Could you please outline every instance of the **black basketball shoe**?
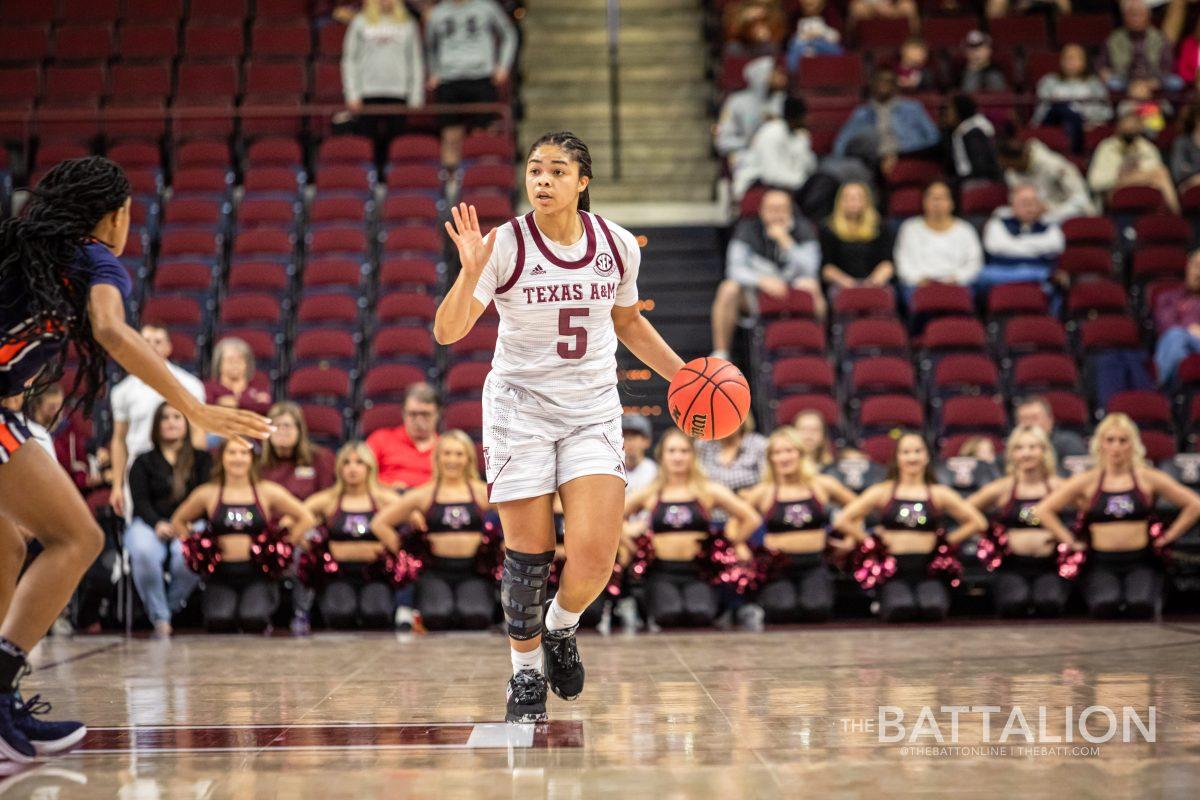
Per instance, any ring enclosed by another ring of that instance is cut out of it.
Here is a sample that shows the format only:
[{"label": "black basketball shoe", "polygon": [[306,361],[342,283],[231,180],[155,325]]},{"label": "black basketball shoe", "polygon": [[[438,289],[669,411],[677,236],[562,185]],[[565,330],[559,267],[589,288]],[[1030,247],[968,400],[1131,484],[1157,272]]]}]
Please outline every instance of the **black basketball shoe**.
[{"label": "black basketball shoe", "polygon": [[542,637],[543,657],[543,669],[551,690],[561,699],[569,701],[576,699],[583,690],[585,678],[585,671],[580,658],[576,643],[576,633],[578,624],[569,628],[553,631],[545,630]]},{"label": "black basketball shoe", "polygon": [[513,675],[508,684],[506,721],[510,723],[531,723],[544,722],[548,719],[546,709],[547,692],[546,679],[540,672],[532,669],[523,669]]}]

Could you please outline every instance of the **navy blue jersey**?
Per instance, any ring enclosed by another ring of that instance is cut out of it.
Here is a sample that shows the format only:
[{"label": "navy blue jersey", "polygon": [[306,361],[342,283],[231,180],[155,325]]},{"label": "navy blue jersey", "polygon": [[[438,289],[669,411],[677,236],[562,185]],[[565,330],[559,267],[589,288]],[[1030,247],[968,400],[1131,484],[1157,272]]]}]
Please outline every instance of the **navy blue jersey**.
[{"label": "navy blue jersey", "polygon": [[[8,397],[21,393],[46,365],[57,360],[65,339],[65,331],[48,328],[39,331],[34,329],[34,320],[27,316],[29,307],[28,292],[13,276],[2,276],[0,280],[0,297],[12,299],[0,302],[0,328],[6,335],[0,347],[0,397]],[[132,282],[125,268],[106,246],[94,240],[90,240],[82,245],[79,256],[71,267],[69,275],[71,280],[83,282],[88,288],[101,284],[114,285],[121,293],[123,299],[128,299],[132,289]]]}]

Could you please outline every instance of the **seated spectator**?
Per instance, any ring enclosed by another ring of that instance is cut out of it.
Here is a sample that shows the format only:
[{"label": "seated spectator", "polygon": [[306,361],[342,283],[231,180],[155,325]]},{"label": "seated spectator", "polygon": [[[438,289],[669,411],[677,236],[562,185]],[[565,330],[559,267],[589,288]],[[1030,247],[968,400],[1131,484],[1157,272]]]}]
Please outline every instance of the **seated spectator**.
[{"label": "seated spectator", "polygon": [[415,108],[424,105],[425,81],[421,33],[402,0],[365,0],[361,11],[350,21],[344,37],[341,67],[344,95],[348,111],[354,116],[353,127],[358,134],[374,138],[380,145],[404,130],[404,115],[362,115],[364,107],[372,105],[404,105]]},{"label": "seated spectator", "polygon": [[787,63],[789,71],[796,72],[802,58],[826,55],[839,55],[843,53],[841,34],[825,17],[825,0],[804,0],[801,4],[801,15],[797,22],[795,33],[790,41],[787,52]]},{"label": "seated spectator", "polygon": [[1098,70],[1101,77],[1113,91],[1124,91],[1131,81],[1139,78],[1151,81],[1154,89],[1178,90],[1184,82],[1172,72],[1172,45],[1163,32],[1152,26],[1149,8],[1144,0],[1123,0],[1120,5],[1123,25],[1112,32],[1099,53]]},{"label": "seated spectator", "polygon": [[218,342],[214,348],[211,370],[213,377],[203,383],[208,403],[234,408],[243,408],[265,416],[272,402],[269,383],[265,376],[257,374],[254,355],[249,345],[243,340],[233,337],[226,337]]},{"label": "seated spectator", "polygon": [[821,275],[832,293],[839,289],[857,286],[889,286],[894,275],[893,254],[894,239],[887,226],[883,224],[868,187],[862,183],[853,182],[842,185],[837,194],[832,214],[820,228],[819,236],[823,265]]},{"label": "seated spectator", "polygon": [[731,56],[752,58],[764,56],[774,57],[779,53],[785,34],[784,21],[781,9],[776,5],[762,3],[749,6],[742,16],[734,38],[726,43],[724,53]]},{"label": "seated spectator", "polygon": [[962,92],[970,94],[981,92],[1003,92],[1009,89],[1008,81],[1003,71],[993,63],[991,37],[981,31],[977,30],[968,33],[963,42],[963,51],[965,62],[959,81],[959,88]]},{"label": "seated spectator", "polygon": [[906,220],[900,227],[896,238],[895,251],[896,272],[907,301],[918,286],[934,282],[968,286],[974,282],[981,270],[983,253],[978,234],[970,224],[954,215],[954,202],[949,188],[944,182],[936,181],[926,188],[923,195],[923,215]]},{"label": "seated spectator", "polygon": [[940,141],[939,131],[919,101],[896,97],[896,75],[891,69],[883,68],[876,71],[871,80],[870,100],[856,108],[839,132],[834,143],[834,155],[855,157],[872,167],[878,164],[886,175],[900,155],[914,155],[934,149]]},{"label": "seated spectator", "polygon": [[1045,10],[1055,10],[1061,14],[1071,13],[1071,0],[987,0],[986,7],[986,13],[989,19],[994,19],[1007,16],[1011,13],[1023,14]]},{"label": "seated spectator", "polygon": [[757,292],[763,292],[777,298],[786,298],[790,287],[810,293],[819,316],[824,316],[824,301],[816,278],[820,264],[820,251],[815,230],[809,221],[795,211],[790,194],[781,190],[769,190],[763,196],[757,217],[738,220],[727,253],[726,277],[718,287],[712,308],[713,356],[728,359],[734,330],[740,313],[757,315]]},{"label": "seated spectator", "polygon": [[964,458],[971,458],[987,464],[996,465],[997,457],[993,441],[989,437],[983,436],[974,436],[967,439],[960,445],[957,455]]},{"label": "seated spectator", "polygon": [[762,35],[751,33],[752,29],[762,22],[770,33],[769,39],[774,45],[770,52],[773,56],[781,46],[786,35],[785,18],[779,0],[740,0],[725,6],[722,16],[723,40],[732,46],[736,45],[743,46],[747,43],[743,37]]},{"label": "seated spectator", "polygon": [[1178,201],[1170,174],[1157,147],[1144,137],[1140,116],[1131,113],[1120,117],[1114,134],[1100,142],[1093,155],[1088,172],[1088,185],[1097,196],[1108,198],[1115,189],[1130,186],[1146,186],[1158,189],[1171,209],[1178,213]]},{"label": "seated spectator", "polygon": [[1156,299],[1153,311],[1158,338],[1155,351],[1155,362],[1159,386],[1174,387],[1178,365],[1188,356],[1200,352],[1200,249],[1192,252],[1187,262],[1184,285],[1162,291]]},{"label": "seated spectator", "polygon": [[784,91],[788,84],[787,73],[769,57],[754,59],[744,67],[743,74],[748,88],[730,94],[723,103],[716,128],[715,145],[718,153],[729,161],[730,169],[736,169],[736,163],[749,145],[754,134],[765,120],[781,113],[784,100]]},{"label": "seated spectator", "polygon": [[[436,102],[443,104],[492,103],[499,101],[501,88],[508,83],[515,58],[518,40],[516,29],[509,15],[493,0],[444,0],[432,7],[425,23],[425,41],[428,63],[427,89],[435,94]],[[484,126],[491,120],[486,115],[443,115],[439,120],[442,142],[441,161],[449,169],[456,169],[461,159],[462,143],[467,130]]]},{"label": "seated spectator", "polygon": [[14,415],[29,431],[34,441],[50,456],[57,459],[57,454],[54,442],[46,426],[37,421],[36,415],[26,405],[32,406],[32,403],[27,404],[25,395],[20,394],[0,399],[0,406]]},{"label": "seated spectator", "polygon": [[1077,167],[1064,156],[1053,151],[1040,141],[1031,138],[1025,142],[1012,137],[998,146],[998,158],[1005,172],[1005,179],[1010,188],[1022,183],[1031,183],[1037,187],[1039,196],[1046,205],[1045,220],[1060,223],[1072,217],[1094,215],[1096,211],[1085,182]]},{"label": "seated spectator", "polygon": [[1050,125],[1061,126],[1070,138],[1074,152],[1081,153],[1084,149],[1084,130],[1111,121],[1112,110],[1107,89],[1090,67],[1086,51],[1079,44],[1066,44],[1061,51],[1058,71],[1043,76],[1036,85],[1039,102],[1030,121],[1031,126]]},{"label": "seated spectator", "polygon": [[754,485],[759,482],[766,452],[767,438],[755,430],[755,422],[752,414],[747,414],[741,426],[733,434],[717,441],[698,441],[697,447],[700,464],[709,479],[733,491],[739,491]]},{"label": "seated spectator", "polygon": [[1087,444],[1077,433],[1056,428],[1052,407],[1044,397],[1034,395],[1020,399],[1015,405],[1015,424],[1019,427],[1033,427],[1042,430],[1050,440],[1059,458],[1086,456],[1088,452]]},{"label": "seated spectator", "polygon": [[1181,133],[1173,141],[1170,159],[1170,167],[1173,180],[1177,185],[1181,194],[1196,185],[1200,185],[1200,101],[1193,101],[1185,110],[1182,116]]},{"label": "seated spectator", "polygon": [[918,3],[913,0],[851,0],[848,13],[848,23],[851,30],[862,20],[879,19],[903,19],[907,21],[910,30],[915,32],[919,28],[920,22]]},{"label": "seated spectator", "polygon": [[740,199],[748,188],[756,182],[796,192],[817,169],[817,159],[812,149],[810,135],[805,126],[806,106],[803,98],[787,97],[783,105],[783,117],[770,119],[763,123],[754,135],[746,152],[735,162],[732,184],[734,196]]},{"label": "seated spectator", "polygon": [[[125,530],[124,540],[131,564],[133,583],[144,605],[157,637],[166,638],[172,634],[172,615],[180,610],[201,579],[189,570],[184,560],[181,541],[171,523],[171,518],[186,496],[209,479],[212,468],[211,458],[205,450],[193,448],[189,421],[176,408],[162,402],[153,415],[151,429],[152,449],[138,456],[130,469],[129,481],[132,497],[132,518]],[[170,575],[169,587],[164,578],[164,571]]]},{"label": "seated spectator", "polygon": [[902,92],[912,94],[936,90],[932,72],[929,66],[929,50],[924,40],[918,36],[911,36],[902,43],[896,72],[898,89]]},{"label": "seated spectator", "polygon": [[383,428],[375,431],[367,438],[367,444],[374,454],[379,467],[379,481],[386,486],[401,490],[427,483],[433,474],[433,454],[438,438],[437,432],[440,409],[437,393],[428,383],[416,383],[407,389],[403,404],[404,425],[394,428]]},{"label": "seated spectator", "polygon": [[1130,81],[1125,97],[1117,106],[1117,116],[1136,115],[1141,121],[1143,134],[1151,141],[1156,140],[1166,126],[1168,117],[1174,115],[1174,108],[1167,100],[1156,98],[1152,82],[1143,78]]},{"label": "seated spectator", "polygon": [[644,488],[652,482],[657,474],[657,465],[654,460],[645,457],[653,441],[653,433],[649,420],[640,414],[626,413],[622,417],[623,444],[627,482],[626,495]]},{"label": "seated spectator", "polygon": [[1200,18],[1197,18],[1195,26],[1190,34],[1183,36],[1183,30],[1187,18],[1189,1],[1194,4],[1195,0],[1172,0],[1162,24],[1162,32],[1169,41],[1178,45],[1178,56],[1175,62],[1174,72],[1184,86],[1200,86]]},{"label": "seated spectator", "polygon": [[335,482],[335,461],[333,453],[326,448],[311,442],[302,409],[294,403],[285,401],[273,404],[267,414],[275,428],[263,445],[259,461],[259,471],[263,478],[281,485],[303,502],[317,492],[325,489]]},{"label": "seated spectator", "polygon": [[955,94],[944,108],[943,118],[949,133],[949,153],[953,172],[961,183],[970,180],[998,181],[1002,178],[997,157],[994,127],[987,117],[980,113],[974,100],[965,94]]},{"label": "seated spectator", "polygon": [[988,257],[976,285],[976,291],[984,295],[992,285],[1015,282],[1037,282],[1050,291],[1050,279],[1065,248],[1065,238],[1058,224],[1044,220],[1045,209],[1035,185],[1021,184],[1010,190],[1010,206],[997,209],[985,225],[983,235],[983,245]]}]

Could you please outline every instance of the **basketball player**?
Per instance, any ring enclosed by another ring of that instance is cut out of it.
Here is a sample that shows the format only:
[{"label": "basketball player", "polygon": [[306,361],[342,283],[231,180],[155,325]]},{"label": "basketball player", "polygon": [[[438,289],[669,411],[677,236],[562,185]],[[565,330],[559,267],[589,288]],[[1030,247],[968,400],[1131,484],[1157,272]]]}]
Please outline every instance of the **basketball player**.
[{"label": "basketball player", "polygon": [[[474,207],[458,206],[447,229],[459,252],[462,270],[438,310],[433,329],[438,343],[450,344],[467,334],[490,302],[495,301],[500,318],[499,338],[483,395],[483,451],[491,501],[498,506],[507,547],[500,593],[510,639],[513,674],[508,686],[507,721],[534,722],[546,720],[547,687],[564,700],[574,700],[584,687],[584,671],[574,639],[580,616],[608,583],[620,538],[626,478],[614,355],[618,341],[669,382],[683,362],[639,312],[636,282],[641,257],[635,238],[625,230],[589,212],[590,155],[587,146],[570,132],[546,134],[531,146],[524,179],[532,212],[482,235]],[[555,548],[552,500],[557,489],[564,507],[566,560],[557,595],[546,610],[547,583]]]},{"label": "basketball player", "polygon": [[[165,362],[125,320],[124,302],[131,288],[130,278],[117,258],[125,248],[130,218],[131,187],[120,167],[104,158],[90,157],[61,162],[41,178],[21,216],[0,223],[0,398],[38,390],[62,377],[70,344],[78,354],[78,369],[69,393],[75,397],[74,407],[89,408],[105,386],[107,355],[148,384],[199,427],[224,435],[266,438],[270,421],[250,412],[200,404],[177,380]],[[47,722],[36,717],[49,707],[33,698],[25,703],[18,694],[19,679],[29,670],[25,659],[61,612],[80,579],[100,551],[104,536],[69,476],[51,456],[33,442],[25,425],[13,413],[0,409],[0,555],[0,596],[8,600],[0,610],[0,759],[23,763],[76,746],[87,731],[80,722]],[[18,525],[30,531],[45,547],[17,582],[21,561],[7,556],[24,548]]]}]

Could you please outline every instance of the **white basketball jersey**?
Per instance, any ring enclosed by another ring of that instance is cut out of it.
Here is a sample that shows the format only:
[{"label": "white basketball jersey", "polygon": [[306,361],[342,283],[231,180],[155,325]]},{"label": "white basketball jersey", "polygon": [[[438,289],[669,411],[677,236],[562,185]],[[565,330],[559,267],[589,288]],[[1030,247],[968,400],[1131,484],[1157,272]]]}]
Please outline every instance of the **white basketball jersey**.
[{"label": "white basketball jersey", "polygon": [[610,313],[614,305],[629,306],[637,303],[636,279],[641,256],[635,238],[624,229],[587,212],[580,212],[584,233],[580,241],[566,248],[547,240],[536,227],[532,213],[511,220],[498,230],[495,248],[473,295],[484,305],[494,299],[500,319],[499,334],[489,379],[497,379],[531,394],[563,418],[594,422],[621,414],[617,391],[616,336]]}]

